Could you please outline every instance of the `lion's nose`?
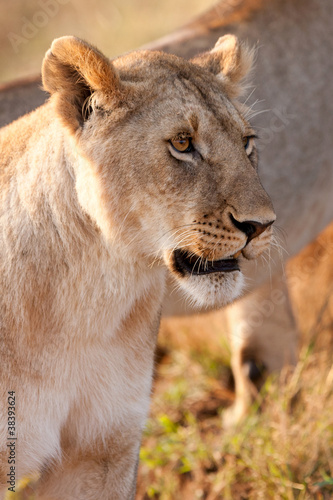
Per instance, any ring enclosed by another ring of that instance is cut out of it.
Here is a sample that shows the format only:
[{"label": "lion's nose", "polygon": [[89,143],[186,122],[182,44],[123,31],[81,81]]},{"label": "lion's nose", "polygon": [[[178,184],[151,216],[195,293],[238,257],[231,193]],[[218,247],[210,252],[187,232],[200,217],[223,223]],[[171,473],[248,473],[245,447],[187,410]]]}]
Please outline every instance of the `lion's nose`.
[{"label": "lion's nose", "polygon": [[236,227],[241,231],[247,236],[247,243],[258,236],[266,230],[270,226],[273,224],[274,220],[272,220],[266,223],[262,223],[255,221],[251,220],[247,221],[243,221],[241,222],[235,219],[231,213],[230,215],[231,220],[235,227]]}]

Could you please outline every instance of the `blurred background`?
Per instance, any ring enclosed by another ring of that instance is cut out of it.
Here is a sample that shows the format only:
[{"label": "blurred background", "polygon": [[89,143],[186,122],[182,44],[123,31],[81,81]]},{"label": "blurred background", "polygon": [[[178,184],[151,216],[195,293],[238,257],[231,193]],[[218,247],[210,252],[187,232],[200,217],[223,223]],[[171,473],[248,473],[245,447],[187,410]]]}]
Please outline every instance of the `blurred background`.
[{"label": "blurred background", "polygon": [[216,0],[170,0],[166,1],[146,0],[96,0],[92,2],[85,0],[16,0],[12,1],[0,0],[0,84],[19,77],[37,74],[40,70],[42,60],[53,39],[65,35],[75,35],[86,40],[95,45],[103,52],[110,57],[132,50],[171,32],[214,4]]}]

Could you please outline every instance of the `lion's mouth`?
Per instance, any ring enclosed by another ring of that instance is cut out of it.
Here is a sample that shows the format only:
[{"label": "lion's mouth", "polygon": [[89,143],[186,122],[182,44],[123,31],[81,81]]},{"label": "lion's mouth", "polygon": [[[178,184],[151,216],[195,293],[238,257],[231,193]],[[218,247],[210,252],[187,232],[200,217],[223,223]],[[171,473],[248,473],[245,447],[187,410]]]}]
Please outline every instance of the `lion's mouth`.
[{"label": "lion's mouth", "polygon": [[182,275],[184,275],[188,273],[192,275],[205,275],[213,273],[227,272],[240,271],[237,258],[233,258],[210,261],[203,259],[196,255],[190,254],[186,251],[181,249],[178,249],[173,252],[173,258],[175,270]]}]

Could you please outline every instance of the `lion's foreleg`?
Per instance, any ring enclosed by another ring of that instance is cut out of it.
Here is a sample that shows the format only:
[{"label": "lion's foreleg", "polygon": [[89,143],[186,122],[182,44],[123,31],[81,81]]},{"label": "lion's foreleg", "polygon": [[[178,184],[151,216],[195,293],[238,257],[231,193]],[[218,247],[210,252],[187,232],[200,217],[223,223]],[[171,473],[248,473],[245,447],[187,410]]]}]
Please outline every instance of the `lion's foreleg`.
[{"label": "lion's foreleg", "polygon": [[287,287],[284,279],[276,275],[272,280],[231,306],[227,309],[232,355],[231,363],[235,381],[236,400],[233,406],[225,412],[224,421],[226,427],[235,424],[245,416],[257,393],[257,387],[265,374],[281,371],[284,366],[295,365],[297,360],[298,342],[298,333],[291,309]]},{"label": "lion's foreleg", "polygon": [[79,453],[66,449],[63,454],[64,458],[59,464],[50,464],[43,472],[37,488],[36,500],[134,500],[136,489],[136,481],[138,458],[140,442],[140,437],[131,435],[127,431],[122,440],[118,442],[113,438],[109,442],[107,448],[101,443],[88,450]]}]

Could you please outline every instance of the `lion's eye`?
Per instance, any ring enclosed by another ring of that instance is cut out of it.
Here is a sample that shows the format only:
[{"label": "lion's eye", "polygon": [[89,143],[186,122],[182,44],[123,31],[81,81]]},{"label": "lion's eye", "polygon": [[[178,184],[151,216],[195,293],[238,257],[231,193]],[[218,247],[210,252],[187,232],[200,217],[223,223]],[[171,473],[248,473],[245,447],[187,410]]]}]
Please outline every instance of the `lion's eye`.
[{"label": "lion's eye", "polygon": [[172,146],[177,152],[184,153],[188,153],[192,151],[193,151],[192,139],[190,137],[187,137],[183,138],[179,138],[170,140],[170,142]]},{"label": "lion's eye", "polygon": [[247,154],[249,156],[252,152],[254,144],[254,140],[255,136],[247,136],[243,138],[243,144]]}]

